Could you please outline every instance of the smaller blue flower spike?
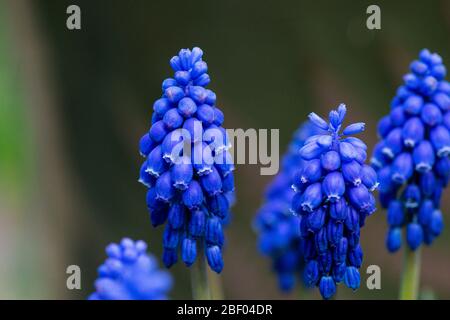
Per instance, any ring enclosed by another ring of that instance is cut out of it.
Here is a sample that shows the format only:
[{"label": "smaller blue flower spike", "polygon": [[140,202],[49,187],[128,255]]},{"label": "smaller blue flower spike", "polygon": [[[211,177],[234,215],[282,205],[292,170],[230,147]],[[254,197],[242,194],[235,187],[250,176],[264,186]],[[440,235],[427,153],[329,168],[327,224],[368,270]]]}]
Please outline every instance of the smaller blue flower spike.
[{"label": "smaller blue flower spike", "polygon": [[429,245],[443,230],[443,218],[440,209],[441,191],[447,186],[450,175],[450,83],[445,80],[446,70],[439,55],[424,49],[419,53],[419,59],[412,62],[410,66],[410,72],[403,77],[404,84],[399,87],[396,95],[392,101],[390,113],[379,121],[378,128],[379,141],[374,150],[371,162],[378,173],[380,181],[380,190],[379,195],[382,206],[387,209],[387,220],[389,227],[386,238],[386,246],[389,252],[395,252],[401,248],[403,240],[402,229],[406,232],[405,240],[410,250],[416,250],[423,243]]},{"label": "smaller blue flower spike", "polygon": [[155,257],[146,253],[147,247],[146,243],[140,240],[135,242],[127,237],[121,240],[120,244],[112,243],[106,247],[107,258],[103,264],[98,268],[98,278],[95,282],[95,287],[96,291],[89,296],[89,300],[163,300],[167,299],[167,294],[172,286],[172,278],[168,272],[163,270],[159,269],[157,261]]},{"label": "smaller blue flower spike", "polygon": [[363,252],[359,243],[360,235],[360,228],[364,225],[366,217],[372,214],[376,209],[376,202],[372,193],[378,186],[377,175],[373,168],[365,164],[367,147],[363,141],[350,135],[362,132],[365,127],[364,123],[355,123],[346,127],[340,132],[346,112],[346,106],[342,104],[336,110],[332,110],[329,115],[329,123],[313,112],[309,116],[310,121],[325,132],[308,138],[299,153],[304,162],[295,175],[293,185],[297,192],[292,199],[291,209],[298,215],[299,220],[302,251],[306,262],[304,270],[304,279],[307,286],[318,286],[323,299],[329,299],[334,296],[338,283],[344,282],[347,287],[356,290],[360,285],[359,269],[362,263]]},{"label": "smaller blue flower spike", "polygon": [[305,140],[313,135],[323,132],[311,123],[307,121],[296,131],[287,152],[283,158],[281,170],[267,187],[265,194],[266,201],[262,207],[260,208],[254,221],[254,228],[258,235],[258,245],[262,254],[271,258],[273,269],[277,276],[280,289],[284,291],[290,291],[295,285],[300,276],[303,269],[303,255],[301,251],[299,227],[300,218],[294,215],[290,212],[291,202],[295,192],[291,187],[294,181],[293,176],[296,170],[303,165],[304,162],[297,151],[302,147]]}]

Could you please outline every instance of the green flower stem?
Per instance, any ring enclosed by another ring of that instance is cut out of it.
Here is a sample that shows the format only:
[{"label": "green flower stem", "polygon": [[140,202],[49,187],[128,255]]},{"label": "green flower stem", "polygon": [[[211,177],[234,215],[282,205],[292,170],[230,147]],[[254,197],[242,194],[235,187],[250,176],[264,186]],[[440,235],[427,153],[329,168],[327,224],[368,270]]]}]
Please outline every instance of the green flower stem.
[{"label": "green flower stem", "polygon": [[207,274],[208,282],[210,286],[211,298],[213,300],[222,300],[224,299],[223,288],[221,279],[221,275],[216,273],[209,268],[207,266]]},{"label": "green flower stem", "polygon": [[190,270],[191,274],[192,294],[192,298],[195,300],[211,300],[212,298],[210,289],[208,283],[207,268],[204,256],[198,258],[198,261],[191,266]]},{"label": "green flower stem", "polygon": [[415,251],[413,251],[406,246],[405,245],[405,250],[404,267],[403,271],[401,287],[400,292],[400,300],[417,300],[418,298],[420,279],[421,255],[420,247]]}]

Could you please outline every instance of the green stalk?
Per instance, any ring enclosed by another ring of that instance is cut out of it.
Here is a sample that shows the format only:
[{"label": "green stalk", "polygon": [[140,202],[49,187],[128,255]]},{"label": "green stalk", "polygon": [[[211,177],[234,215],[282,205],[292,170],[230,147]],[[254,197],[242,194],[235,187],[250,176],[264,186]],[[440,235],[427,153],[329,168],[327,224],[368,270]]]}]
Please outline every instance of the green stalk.
[{"label": "green stalk", "polygon": [[207,268],[207,274],[208,282],[210,286],[211,298],[213,300],[224,300],[223,288],[221,278],[221,276],[213,271],[209,268]]},{"label": "green stalk", "polygon": [[191,271],[192,296],[194,300],[212,300],[210,289],[208,284],[207,269],[205,259],[202,255],[201,257],[198,257],[198,261],[192,265],[190,269]]},{"label": "green stalk", "polygon": [[405,245],[404,267],[403,271],[401,287],[400,292],[400,300],[417,300],[419,291],[420,279],[421,255],[420,247],[415,251],[413,251]]}]

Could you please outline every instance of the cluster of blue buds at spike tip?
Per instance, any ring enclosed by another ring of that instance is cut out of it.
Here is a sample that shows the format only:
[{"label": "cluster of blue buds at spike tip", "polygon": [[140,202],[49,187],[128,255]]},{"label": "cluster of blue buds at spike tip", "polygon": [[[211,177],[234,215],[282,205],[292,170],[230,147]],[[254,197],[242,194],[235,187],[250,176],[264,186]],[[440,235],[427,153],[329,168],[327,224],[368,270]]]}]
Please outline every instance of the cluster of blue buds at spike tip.
[{"label": "cluster of blue buds at spike tip", "polygon": [[295,192],[291,187],[293,183],[293,176],[296,170],[302,167],[304,162],[300,156],[298,151],[303,145],[305,140],[311,136],[319,133],[323,131],[310,122],[306,122],[296,131],[287,151],[283,158],[280,172],[274,178],[268,186],[265,193],[266,201],[259,210],[254,221],[254,228],[258,235],[258,247],[262,254],[271,258],[274,272],[277,274],[280,289],[284,291],[288,291],[292,290],[296,283],[296,279],[301,279],[304,262],[299,232],[300,218],[290,212],[291,202]]},{"label": "cluster of blue buds at spike tip", "polygon": [[342,104],[336,110],[332,110],[329,115],[329,123],[314,113],[309,114],[310,121],[327,133],[315,135],[306,140],[305,144],[300,150],[300,156],[306,162],[294,176],[294,182],[293,187],[297,192],[292,200],[292,211],[298,214],[300,218],[300,231],[303,254],[306,262],[304,270],[304,280],[307,286],[318,286],[323,299],[328,299],[335,295],[337,284],[343,281],[347,287],[356,290],[360,285],[360,278],[359,269],[362,263],[363,253],[360,243],[360,228],[364,225],[366,217],[372,214],[376,209],[376,202],[372,192],[378,187],[377,174],[373,168],[365,164],[367,147],[363,141],[350,135],[362,132],[365,127],[364,123],[355,123],[348,126],[340,133],[341,128],[346,112],[346,106]]},{"label": "cluster of blue buds at spike tip", "polygon": [[147,247],[146,243],[140,240],[135,242],[128,238],[123,238],[119,244],[112,243],[106,247],[107,259],[98,269],[98,278],[95,282],[96,291],[90,295],[88,299],[93,300],[165,300],[172,286],[172,278],[167,271],[159,269],[157,261],[155,257],[146,253]]},{"label": "cluster of blue buds at spike tip", "polygon": [[175,73],[173,77],[162,81],[162,97],[154,102],[151,129],[140,139],[140,152],[146,159],[141,167],[139,181],[148,187],[146,199],[153,227],[165,224],[163,239],[163,262],[168,268],[177,262],[181,250],[181,258],[187,266],[191,266],[203,249],[210,268],[219,274],[223,268],[222,249],[224,245],[223,227],[229,216],[229,209],[234,200],[234,166],[229,151],[230,145],[226,131],[222,126],[224,119],[223,113],[216,105],[216,94],[206,87],[210,81],[207,65],[202,59],[203,51],[198,48],[180,50],[179,54],[170,60],[170,64]]},{"label": "cluster of blue buds at spike tip", "polygon": [[440,209],[441,191],[447,186],[450,173],[450,96],[450,83],[445,80],[446,70],[439,55],[424,49],[419,53],[419,59],[412,62],[410,66],[410,72],[404,76],[404,84],[399,87],[396,95],[392,101],[390,113],[380,120],[378,126],[379,143],[375,147],[371,162],[378,174],[380,182],[379,194],[381,205],[387,209],[387,219],[389,228],[386,239],[386,246],[390,252],[396,252],[402,245],[402,228],[406,227],[406,242],[411,250],[415,250],[423,243],[430,245],[443,230],[443,218]]}]

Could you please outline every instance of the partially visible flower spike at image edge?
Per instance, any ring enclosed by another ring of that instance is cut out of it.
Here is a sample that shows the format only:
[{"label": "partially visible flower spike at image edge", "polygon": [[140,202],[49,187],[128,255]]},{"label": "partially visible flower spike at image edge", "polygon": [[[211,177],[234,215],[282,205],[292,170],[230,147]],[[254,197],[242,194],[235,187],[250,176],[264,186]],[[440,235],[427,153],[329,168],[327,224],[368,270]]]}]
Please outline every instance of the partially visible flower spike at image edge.
[{"label": "partially visible flower spike at image edge", "polygon": [[327,133],[315,135],[306,140],[305,144],[300,150],[300,156],[306,162],[294,176],[294,187],[297,192],[292,201],[292,210],[300,216],[300,231],[303,254],[306,262],[304,273],[304,280],[308,286],[318,286],[323,299],[331,299],[336,292],[337,284],[343,281],[346,286],[354,290],[358,289],[360,285],[360,276],[359,269],[362,263],[363,253],[360,243],[360,228],[364,226],[366,218],[376,210],[376,202],[372,193],[378,185],[376,172],[369,166],[365,164],[367,147],[363,141],[350,135],[362,132],[365,127],[365,123],[355,123],[348,126],[340,133],[341,128],[346,112],[346,106],[342,104],[336,110],[332,110],[329,115],[329,123],[314,113],[309,114],[310,121]]},{"label": "partially visible flower spike at image edge", "polygon": [[399,87],[396,95],[392,100],[390,113],[380,120],[378,126],[379,143],[375,146],[372,159],[372,165],[378,172],[380,180],[380,201],[383,207],[387,209],[387,220],[389,227],[386,239],[387,250],[394,253],[402,247],[402,234],[405,230],[405,265],[400,297],[404,299],[417,299],[419,287],[420,257],[419,251],[422,244],[431,245],[435,238],[439,236],[443,229],[443,218],[440,206],[442,191],[447,186],[450,175],[450,83],[445,80],[446,69],[439,55],[424,48],[419,55],[419,59],[410,63],[410,72],[403,77],[404,84]]},{"label": "partially visible flower spike at image edge", "polygon": [[[222,126],[224,119],[222,111],[216,106],[216,94],[211,90],[206,88],[210,81],[207,64],[202,59],[203,51],[196,47],[191,50],[183,49],[169,61],[175,75],[162,82],[162,97],[153,104],[152,124],[148,133],[143,136],[140,142],[140,152],[146,159],[141,167],[139,181],[148,187],[146,200],[153,226],[165,225],[163,240],[163,261],[166,267],[170,267],[177,262],[181,250],[181,260],[196,274],[192,276],[199,285],[193,284],[194,295],[198,298],[204,298],[206,287],[204,273],[209,274],[204,264],[205,256],[209,267],[218,274],[222,271],[224,264],[222,253],[224,242],[223,228],[229,218],[229,209],[234,201],[234,167],[229,151],[230,145],[226,131]],[[187,143],[183,135],[179,135],[180,131],[189,134],[189,155],[175,153],[180,141]],[[221,135],[208,145],[205,137],[217,137],[217,132]]]},{"label": "partially visible flower spike at image edge", "polygon": [[259,210],[254,220],[253,226],[258,236],[258,246],[261,253],[271,259],[273,271],[277,274],[279,287],[283,291],[291,291],[295,285],[297,279],[301,279],[301,273],[303,272],[304,260],[301,250],[299,230],[300,219],[290,211],[292,199],[296,192],[291,188],[293,181],[293,176],[296,170],[304,165],[304,161],[299,154],[299,150],[303,145],[306,139],[315,134],[323,133],[323,130],[319,129],[309,121],[307,121],[299,127],[295,133],[286,153],[283,158],[281,170],[274,178],[266,189],[265,196],[265,202]]},{"label": "partially visible flower spike at image edge", "polygon": [[145,242],[140,240],[136,242],[128,238],[123,238],[119,244],[111,243],[106,248],[107,258],[103,264],[98,268],[98,278],[95,282],[95,287],[96,291],[89,296],[88,300],[163,300],[167,299],[167,295],[172,286],[172,278],[167,271],[159,269],[157,259],[146,252],[147,246]]}]

